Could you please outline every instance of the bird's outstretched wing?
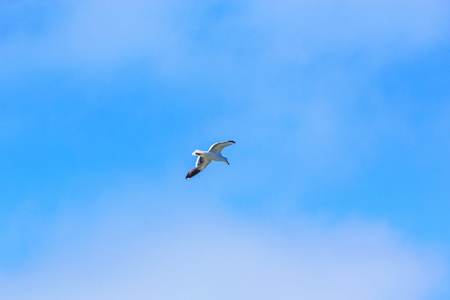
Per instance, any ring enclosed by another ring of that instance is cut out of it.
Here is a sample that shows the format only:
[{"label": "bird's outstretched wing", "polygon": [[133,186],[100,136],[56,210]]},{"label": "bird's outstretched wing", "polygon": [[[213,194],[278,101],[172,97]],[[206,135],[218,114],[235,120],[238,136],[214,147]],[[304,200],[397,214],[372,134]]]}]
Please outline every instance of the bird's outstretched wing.
[{"label": "bird's outstretched wing", "polygon": [[198,158],[196,162],[196,167],[190,170],[186,176],[186,179],[192,178],[206,168],[206,167],[211,161],[210,159],[202,157],[203,156],[198,156]]},{"label": "bird's outstretched wing", "polygon": [[231,145],[236,143],[233,141],[225,141],[227,142],[222,142],[216,143],[211,146],[208,151],[211,152],[220,153],[224,147]]}]

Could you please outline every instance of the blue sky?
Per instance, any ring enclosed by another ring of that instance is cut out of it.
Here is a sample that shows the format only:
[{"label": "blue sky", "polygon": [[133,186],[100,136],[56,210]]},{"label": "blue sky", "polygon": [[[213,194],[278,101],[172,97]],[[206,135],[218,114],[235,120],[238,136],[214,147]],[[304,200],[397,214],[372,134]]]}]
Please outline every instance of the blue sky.
[{"label": "blue sky", "polygon": [[[449,299],[450,249],[450,149],[450,6],[444,1],[327,1],[245,1],[89,2],[1,1],[0,8],[0,295],[2,299],[431,299]],[[232,165],[215,163],[190,181],[183,179],[195,162],[194,149],[206,150],[213,142],[234,139],[236,144],[223,150]]]}]

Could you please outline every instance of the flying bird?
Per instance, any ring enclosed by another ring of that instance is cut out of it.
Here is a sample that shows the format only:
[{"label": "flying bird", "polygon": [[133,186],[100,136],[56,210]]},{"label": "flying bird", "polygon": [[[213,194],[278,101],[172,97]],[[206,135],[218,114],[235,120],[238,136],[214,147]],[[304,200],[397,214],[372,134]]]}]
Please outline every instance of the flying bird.
[{"label": "flying bird", "polygon": [[195,167],[186,175],[186,179],[192,178],[206,168],[211,161],[221,161],[225,162],[229,165],[227,158],[222,155],[221,152],[223,148],[236,143],[233,141],[222,142],[216,143],[211,146],[208,151],[195,150],[192,154],[198,156]]}]

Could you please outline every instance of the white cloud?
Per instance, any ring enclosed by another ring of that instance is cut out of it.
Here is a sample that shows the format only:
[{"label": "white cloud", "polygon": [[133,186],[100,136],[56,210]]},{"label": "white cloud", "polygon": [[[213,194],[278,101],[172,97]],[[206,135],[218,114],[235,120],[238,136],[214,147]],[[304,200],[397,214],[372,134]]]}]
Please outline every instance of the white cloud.
[{"label": "white cloud", "polygon": [[443,1],[431,1],[426,3],[421,1],[321,1],[317,2],[305,1],[262,2],[254,1],[252,15],[254,22],[258,24],[257,28],[265,28],[270,37],[266,46],[271,47],[273,53],[279,53],[278,58],[289,63],[314,58],[323,59],[330,55],[345,58],[361,55],[384,60],[393,56],[403,55],[413,53],[432,46],[445,40],[448,31],[444,24],[448,24],[448,7]]},{"label": "white cloud", "polygon": [[[440,289],[448,265],[435,247],[407,243],[384,222],[348,221],[329,223],[325,220],[302,217],[290,218],[284,217],[250,221],[225,213],[217,201],[218,193],[193,184],[188,187],[181,185],[174,189],[172,180],[170,190],[165,182],[154,186],[137,185],[117,187],[91,205],[69,206],[66,214],[60,214],[60,221],[52,221],[47,247],[40,250],[38,258],[33,260],[24,268],[0,275],[0,298],[9,300],[96,299],[282,299],[429,299]],[[96,215],[95,219],[89,218],[93,211]]]},{"label": "white cloud", "polygon": [[[147,61],[150,68],[156,68],[160,74],[186,78],[202,70],[209,69],[209,73],[219,76],[226,70],[237,68],[246,75],[248,67],[258,70],[258,66],[277,68],[290,65],[302,66],[332,57],[348,60],[358,60],[362,54],[364,60],[385,61],[393,56],[406,55],[431,47],[448,36],[448,7],[443,1],[413,1],[349,2],[323,1],[319,3],[307,1],[262,2],[258,1],[236,2],[227,4],[235,8],[214,19],[211,14],[225,4],[220,2],[205,2],[193,3],[145,1],[122,2],[91,1],[87,2],[67,2],[67,9],[61,9],[62,18],[55,18],[53,25],[46,26],[44,32],[30,34],[25,31],[6,36],[0,46],[3,75],[32,70],[67,66],[86,73],[99,72],[99,68],[105,70],[130,60],[137,59]],[[25,4],[23,9],[33,9]]]},{"label": "white cloud", "polygon": [[[156,2],[135,1],[128,3],[117,1],[113,2],[93,1],[91,2],[66,2],[67,7],[60,12],[63,17],[56,18],[51,26],[46,26],[45,31],[38,34],[25,32],[20,32],[11,36],[6,36],[0,48],[2,55],[0,62],[3,66],[3,76],[7,81],[12,75],[14,79],[18,75],[39,70],[46,70],[63,69],[86,75],[102,75],[131,60],[142,57],[157,65],[162,60],[168,64],[172,63],[172,54],[179,49],[176,38],[172,32],[168,32],[164,23],[165,10],[169,5]],[[24,10],[34,8],[24,5]]]}]

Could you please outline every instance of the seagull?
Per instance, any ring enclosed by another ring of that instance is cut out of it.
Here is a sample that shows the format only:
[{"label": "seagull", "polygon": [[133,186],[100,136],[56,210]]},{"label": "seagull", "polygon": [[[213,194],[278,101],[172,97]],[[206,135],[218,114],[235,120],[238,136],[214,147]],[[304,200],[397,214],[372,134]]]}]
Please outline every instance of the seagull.
[{"label": "seagull", "polygon": [[222,149],[236,143],[233,141],[228,141],[224,142],[219,142],[214,144],[210,147],[208,151],[195,150],[192,154],[198,156],[195,167],[186,175],[186,179],[192,178],[206,168],[212,160],[217,161],[223,161],[230,165],[226,157],[221,154]]}]

